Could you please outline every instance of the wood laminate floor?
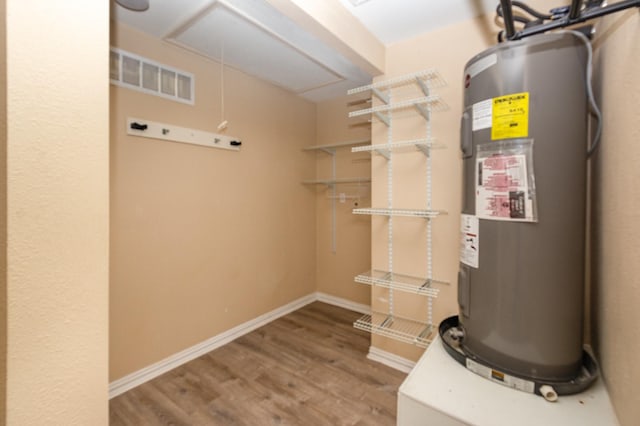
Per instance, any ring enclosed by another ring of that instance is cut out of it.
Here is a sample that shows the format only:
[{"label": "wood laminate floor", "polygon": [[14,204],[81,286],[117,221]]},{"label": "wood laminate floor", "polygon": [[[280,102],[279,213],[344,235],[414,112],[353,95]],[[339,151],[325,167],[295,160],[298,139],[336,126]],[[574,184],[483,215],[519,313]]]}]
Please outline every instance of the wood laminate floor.
[{"label": "wood laminate floor", "polygon": [[384,425],[394,425],[396,417],[396,398],[398,387],[407,375],[367,359],[369,335],[353,328],[352,324],[361,314],[322,303],[316,302],[270,323],[230,343],[112,399],[110,403],[110,425]]}]

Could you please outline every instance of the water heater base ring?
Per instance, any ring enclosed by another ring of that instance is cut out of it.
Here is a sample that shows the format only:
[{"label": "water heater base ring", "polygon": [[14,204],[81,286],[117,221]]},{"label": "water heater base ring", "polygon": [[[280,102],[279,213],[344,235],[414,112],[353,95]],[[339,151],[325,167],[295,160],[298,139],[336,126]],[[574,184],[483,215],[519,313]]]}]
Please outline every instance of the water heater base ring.
[{"label": "water heater base ring", "polygon": [[[557,395],[567,395],[579,393],[587,389],[597,378],[599,374],[599,367],[594,357],[587,348],[583,348],[582,367],[577,376],[570,381],[560,382],[540,381],[525,377],[519,377],[496,370],[496,368],[470,356],[464,352],[460,345],[460,336],[464,336],[464,332],[459,326],[458,316],[452,316],[442,321],[439,326],[439,334],[446,352],[466,368],[482,376],[484,371],[490,372],[495,377],[509,377],[513,379],[510,383],[488,377],[492,381],[517,389],[530,392],[546,398],[544,390],[551,386]],[[471,365],[480,367],[471,369]]]}]

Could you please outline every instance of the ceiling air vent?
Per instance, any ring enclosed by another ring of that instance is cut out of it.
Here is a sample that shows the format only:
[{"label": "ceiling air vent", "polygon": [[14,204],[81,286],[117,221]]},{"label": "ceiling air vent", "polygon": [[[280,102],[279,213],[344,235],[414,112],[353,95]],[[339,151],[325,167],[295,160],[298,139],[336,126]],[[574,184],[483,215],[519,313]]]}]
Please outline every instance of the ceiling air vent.
[{"label": "ceiling air vent", "polygon": [[188,104],[194,105],[194,78],[193,74],[170,67],[117,48],[111,48],[110,55],[110,82],[116,85]]}]

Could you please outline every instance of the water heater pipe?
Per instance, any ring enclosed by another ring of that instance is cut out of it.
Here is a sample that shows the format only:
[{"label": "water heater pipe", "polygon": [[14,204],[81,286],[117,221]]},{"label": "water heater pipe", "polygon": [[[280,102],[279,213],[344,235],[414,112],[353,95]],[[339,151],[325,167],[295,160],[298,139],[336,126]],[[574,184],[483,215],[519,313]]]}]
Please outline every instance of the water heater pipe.
[{"label": "water heater pipe", "polygon": [[582,2],[581,0],[572,0],[570,7],[569,15],[569,19],[572,20],[577,18],[580,14],[580,6]]},{"label": "water heater pipe", "polygon": [[542,385],[539,390],[541,395],[543,396],[543,398],[549,402],[556,402],[558,399],[558,395],[554,388],[552,386],[548,385]]},{"label": "water heater pipe", "polygon": [[506,33],[506,38],[510,39],[514,36],[515,32],[514,17],[513,18],[512,5],[511,0],[501,0],[500,2],[501,4],[503,17]]},{"label": "water heater pipe", "polygon": [[[564,16],[543,24],[527,27],[520,31],[510,31],[510,27],[513,27],[514,23],[510,0],[501,0],[507,40],[517,40],[534,35],[584,22],[633,7],[640,7],[640,0],[624,0],[602,7],[598,7],[582,11],[578,8],[576,17],[571,18],[571,8],[568,14]],[[576,3],[576,0],[571,3]]]}]

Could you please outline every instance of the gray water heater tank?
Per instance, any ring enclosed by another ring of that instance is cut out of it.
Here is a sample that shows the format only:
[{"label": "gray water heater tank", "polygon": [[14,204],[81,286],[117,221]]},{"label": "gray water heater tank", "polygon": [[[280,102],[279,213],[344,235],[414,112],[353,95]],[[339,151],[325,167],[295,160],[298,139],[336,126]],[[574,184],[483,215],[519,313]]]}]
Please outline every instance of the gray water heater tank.
[{"label": "gray water heater tank", "polygon": [[585,85],[587,50],[582,41],[570,32],[540,35],[498,45],[472,58],[465,67],[464,111],[461,128],[461,145],[464,171],[461,252],[458,286],[459,322],[464,332],[463,349],[474,360],[519,377],[553,382],[570,380],[578,374],[582,362],[585,262],[586,167],[588,112]]}]

